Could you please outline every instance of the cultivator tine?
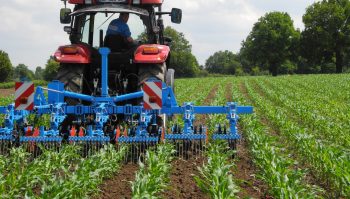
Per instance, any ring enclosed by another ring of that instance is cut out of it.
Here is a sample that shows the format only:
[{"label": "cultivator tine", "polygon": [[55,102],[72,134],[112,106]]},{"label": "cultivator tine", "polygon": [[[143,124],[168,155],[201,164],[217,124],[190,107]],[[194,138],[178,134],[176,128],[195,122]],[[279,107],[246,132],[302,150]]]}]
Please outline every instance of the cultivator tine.
[{"label": "cultivator tine", "polygon": [[21,137],[21,141],[20,139],[21,144],[26,150],[28,152],[32,154],[34,158],[39,156],[42,154],[43,150],[57,151],[58,152],[59,151],[61,146],[61,142],[62,138],[60,137]]},{"label": "cultivator tine", "polygon": [[135,127],[128,128],[124,127],[121,127],[117,126],[115,132],[115,141],[118,151],[121,146],[127,146],[126,156],[125,157],[124,162],[127,163],[129,162],[136,163],[139,161],[144,161],[145,154],[146,150],[150,149],[151,148],[160,142],[160,138],[152,133],[147,131],[146,130],[145,128]]},{"label": "cultivator tine", "polygon": [[9,154],[9,152],[12,146],[12,141],[10,139],[6,138],[0,138],[0,155],[5,155]]}]

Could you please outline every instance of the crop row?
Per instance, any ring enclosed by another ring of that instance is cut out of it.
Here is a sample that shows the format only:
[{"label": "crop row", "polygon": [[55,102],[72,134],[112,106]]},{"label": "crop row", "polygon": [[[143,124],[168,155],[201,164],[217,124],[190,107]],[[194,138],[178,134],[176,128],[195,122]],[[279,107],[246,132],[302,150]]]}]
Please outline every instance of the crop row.
[{"label": "crop row", "polygon": [[144,163],[140,161],[139,164],[140,168],[136,174],[135,182],[132,182],[132,197],[136,199],[137,198],[158,198],[158,195],[167,188],[169,180],[169,173],[171,169],[170,163],[173,158],[173,155],[175,152],[173,145],[166,144],[162,144],[157,147],[156,151],[151,149],[146,152],[145,162]]},{"label": "crop row", "polygon": [[74,145],[67,145],[60,149],[60,152],[42,149],[44,150],[43,154],[31,161],[30,154],[26,152],[24,148],[12,148],[9,157],[0,156],[0,185],[0,193],[2,193],[2,198],[16,198],[31,197],[50,198],[83,198],[98,191],[98,186],[104,178],[116,172],[120,168],[126,149],[124,146],[117,152],[113,146],[109,145],[104,147],[97,153],[85,159],[79,155],[80,148]]},{"label": "crop row", "polygon": [[[286,154],[283,146],[278,141],[275,136],[269,135],[271,130],[262,123],[263,115],[257,109],[255,114],[242,116],[240,123],[243,129],[244,135],[248,142],[249,148],[252,155],[254,164],[258,167],[260,171],[258,177],[264,181],[270,187],[269,191],[275,198],[315,198],[321,190],[317,187],[305,183],[305,171],[297,167],[297,162],[289,157],[289,154]],[[253,102],[244,98],[250,97],[248,96],[244,96],[237,87],[233,92],[241,104],[242,103],[247,104]]]},{"label": "crop row", "polygon": [[288,117],[289,111],[285,109],[282,109],[277,106],[272,101],[264,100],[264,97],[258,94],[252,86],[248,83],[246,83],[247,90],[252,99],[254,100],[257,107],[256,108],[260,110],[271,123],[274,127],[278,129],[281,135],[284,136],[300,159],[305,163],[310,166],[313,172],[317,173],[318,178],[327,183],[327,187],[334,192],[335,196],[339,195],[350,196],[350,165],[349,156],[337,146],[326,145],[316,139],[313,131],[311,131],[307,128],[301,126],[296,122],[295,122]]},{"label": "crop row", "polygon": [[199,187],[212,198],[223,198],[227,199],[232,198],[236,198],[235,194],[239,192],[239,188],[235,183],[233,178],[232,169],[235,166],[231,160],[232,156],[235,152],[227,148],[227,143],[223,142],[219,143],[213,143],[209,145],[206,154],[208,161],[198,168],[200,175],[195,177],[196,182]]}]

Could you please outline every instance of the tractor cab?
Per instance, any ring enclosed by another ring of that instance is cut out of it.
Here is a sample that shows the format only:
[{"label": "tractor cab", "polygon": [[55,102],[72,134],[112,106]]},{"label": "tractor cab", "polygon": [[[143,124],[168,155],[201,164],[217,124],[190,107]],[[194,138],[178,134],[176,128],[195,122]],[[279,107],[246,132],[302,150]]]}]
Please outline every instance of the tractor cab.
[{"label": "tractor cab", "polygon": [[[163,0],[146,0],[142,1],[120,0],[69,0],[68,3],[75,4],[74,10],[72,11],[66,7],[61,9],[60,15],[61,23],[70,25],[63,28],[69,35],[71,45],[62,46],[55,52],[54,57],[60,64],[60,68],[58,74],[57,79],[65,83],[65,89],[86,94],[95,95],[100,94],[98,88],[101,83],[100,77],[101,65],[101,59],[98,49],[102,47],[108,47],[111,51],[108,57],[109,66],[108,71],[109,81],[108,86],[110,95],[117,95],[129,93],[140,90],[140,85],[149,78],[155,78],[166,82],[167,66],[170,60],[170,49],[169,47],[170,39],[164,38],[163,33],[164,27],[162,17],[165,14],[171,16],[172,22],[176,23],[180,23],[182,14],[180,9],[173,8],[171,12],[162,12],[161,5]],[[128,25],[134,42],[128,42],[125,37],[117,34],[107,34],[108,27],[113,20],[117,20],[121,13],[129,13]],[[66,74],[70,74],[68,80]]]}]

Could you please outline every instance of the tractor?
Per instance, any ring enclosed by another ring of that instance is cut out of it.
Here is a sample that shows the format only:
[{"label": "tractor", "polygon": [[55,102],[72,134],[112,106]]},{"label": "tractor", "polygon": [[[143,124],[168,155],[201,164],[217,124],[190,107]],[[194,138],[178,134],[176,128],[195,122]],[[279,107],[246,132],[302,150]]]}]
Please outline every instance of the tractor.
[{"label": "tractor", "polygon": [[[120,95],[140,91],[142,83],[151,78],[157,79],[167,83],[168,86],[174,87],[174,69],[168,69],[170,58],[170,49],[171,39],[163,36],[164,28],[162,15],[170,15],[172,23],[181,23],[182,13],[180,9],[174,8],[169,12],[162,12],[162,4],[163,0],[69,0],[67,2],[75,5],[73,13],[69,8],[61,8],[61,23],[70,25],[63,28],[69,35],[71,45],[60,46],[54,54],[54,59],[60,63],[57,79],[65,84],[65,89],[70,91],[92,95],[97,95],[101,94],[99,87],[101,84],[101,59],[98,49],[102,47],[107,47],[111,49],[109,56],[108,85],[108,95]],[[129,18],[128,22],[134,41],[132,44],[128,43],[123,36],[117,34],[111,35],[106,34],[108,26],[112,20],[117,19],[120,13],[129,13]],[[130,103],[136,105],[138,100]]]}]

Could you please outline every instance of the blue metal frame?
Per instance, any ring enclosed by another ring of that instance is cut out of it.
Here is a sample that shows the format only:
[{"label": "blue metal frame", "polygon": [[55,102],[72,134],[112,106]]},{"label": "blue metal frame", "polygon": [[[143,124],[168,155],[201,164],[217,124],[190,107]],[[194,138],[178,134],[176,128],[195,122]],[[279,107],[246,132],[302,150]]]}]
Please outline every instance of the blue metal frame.
[{"label": "blue metal frame", "polygon": [[[162,108],[159,110],[145,110],[142,104],[137,106],[128,105],[120,106],[116,105],[117,102],[138,98],[143,96],[143,91],[117,96],[108,96],[108,55],[111,51],[107,48],[101,48],[99,51],[102,58],[102,75],[101,79],[102,89],[101,96],[93,96],[66,91],[64,89],[64,84],[58,81],[52,81],[48,86],[48,99],[45,98],[43,91],[46,88],[37,87],[34,101],[35,107],[33,111],[16,111],[13,104],[5,107],[0,107],[0,113],[6,115],[5,120],[5,127],[0,129],[0,140],[8,139],[12,140],[12,132],[16,130],[14,123],[18,125],[24,125],[26,118],[29,114],[50,114],[50,130],[44,130],[44,127],[40,127],[40,137],[28,137],[22,136],[19,141],[26,142],[34,141],[43,142],[61,142],[62,139],[59,135],[59,126],[69,114],[73,114],[85,119],[85,115],[95,115],[94,124],[88,126],[83,137],[76,136],[69,137],[69,141],[76,142],[83,141],[110,142],[110,137],[105,135],[103,128],[108,119],[110,114],[124,114],[128,119],[132,119],[132,115],[136,114],[140,116],[137,122],[137,126],[135,130],[128,129],[129,135],[131,131],[136,136],[128,137],[121,136],[117,138],[117,142],[158,142],[162,129],[159,128],[156,136],[151,136],[147,129],[148,125],[156,125],[156,119],[158,115],[163,114],[170,116],[177,114],[183,114],[184,128],[180,133],[175,132],[165,135],[165,140],[202,140],[207,138],[204,132],[199,134],[195,133],[193,125],[196,114],[226,114],[229,121],[230,127],[228,133],[224,134],[220,132],[213,134],[212,139],[223,139],[228,140],[239,139],[236,125],[239,118],[237,114],[248,114],[253,112],[253,107],[249,106],[239,106],[234,102],[229,102],[224,106],[194,106],[192,102],[185,103],[181,106],[178,105],[172,89],[162,82]],[[90,106],[82,105],[69,106],[64,101],[64,97],[68,97],[90,102]],[[160,81],[152,79],[148,81]]]}]

